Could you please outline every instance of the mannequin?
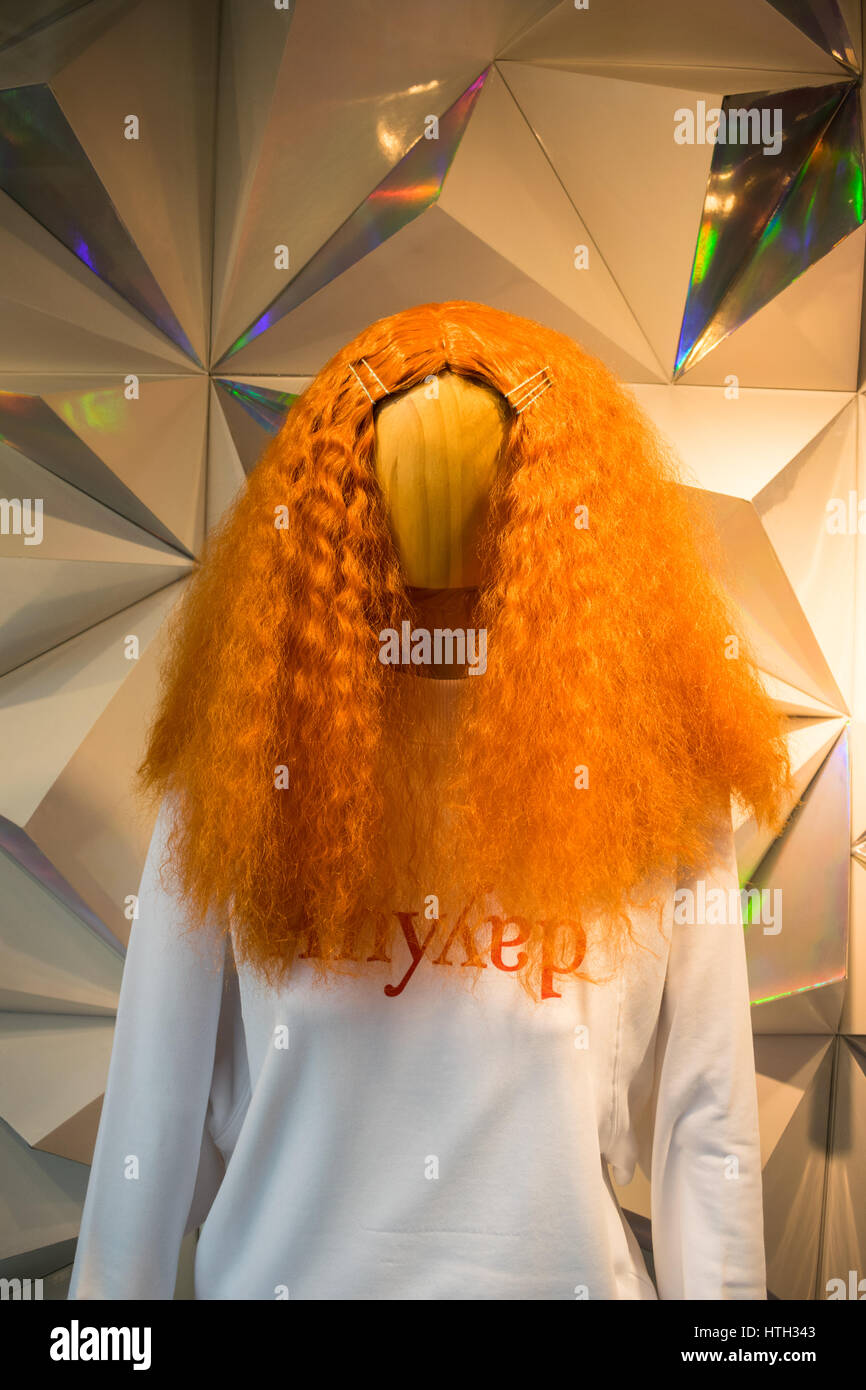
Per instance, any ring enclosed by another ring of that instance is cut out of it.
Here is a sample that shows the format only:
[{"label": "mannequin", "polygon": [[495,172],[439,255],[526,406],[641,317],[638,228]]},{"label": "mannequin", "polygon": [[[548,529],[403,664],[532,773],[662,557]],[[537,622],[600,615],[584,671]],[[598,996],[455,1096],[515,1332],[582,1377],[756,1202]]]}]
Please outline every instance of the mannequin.
[{"label": "mannequin", "polygon": [[[376,413],[376,471],[397,552],[413,604],[417,626],[471,628],[481,574],[479,544],[484,531],[490,492],[496,477],[505,436],[506,401],[484,385],[446,371],[432,385],[427,381],[392,399],[384,399]],[[450,660],[419,668],[419,673],[439,679],[466,675],[466,664]]]},{"label": "mannequin", "polygon": [[[654,430],[605,367],[553,330],[489,307],[462,301],[418,306],[372,324],[331,359],[297,400],[215,536],[185,598],[141,777],[160,805],[130,940],[112,1058],[70,1298],[170,1298],[183,1230],[203,1221],[195,1256],[198,1299],[752,1299],[765,1297],[759,1132],[742,921],[675,923],[676,894],[728,902],[738,883],[730,810],[734,794],[765,822],[781,824],[791,781],[779,720],[747,660],[727,661],[724,638],[738,628],[696,545],[695,519]],[[421,616],[428,626],[457,619],[490,632],[489,665],[481,680],[459,667],[400,669],[377,660],[379,634]],[[628,1183],[638,1161],[651,1181],[656,1291],[610,1182]],[[130,1154],[144,1181],[127,1181]]]},{"label": "mannequin", "polygon": [[[705,866],[733,794],[762,819],[781,824],[791,783],[781,725],[749,659],[726,660],[729,635],[741,626],[703,558],[713,553],[693,496],[679,487],[668,452],[636,405],[604,367],[559,333],[483,305],[421,306],[373,324],[332,358],[297,400],[219,529],[188,593],[142,772],[144,790],[180,793],[171,869],[194,923],[235,916],[240,951],[272,980],[284,976],[311,925],[343,955],[346,930],[355,931],[354,908],[390,911],[389,838],[382,819],[383,778],[398,782],[408,754],[389,710],[390,695],[408,674],[437,675],[435,667],[382,662],[380,634],[402,632],[404,622],[443,627],[445,616],[486,635],[487,673],[469,682],[443,797],[453,840],[441,845],[442,870],[459,863],[466,884],[496,883],[510,909],[551,934],[593,912],[612,966],[629,944],[628,899],[664,884],[676,866]],[[216,765],[221,767],[219,813],[212,809]]]}]

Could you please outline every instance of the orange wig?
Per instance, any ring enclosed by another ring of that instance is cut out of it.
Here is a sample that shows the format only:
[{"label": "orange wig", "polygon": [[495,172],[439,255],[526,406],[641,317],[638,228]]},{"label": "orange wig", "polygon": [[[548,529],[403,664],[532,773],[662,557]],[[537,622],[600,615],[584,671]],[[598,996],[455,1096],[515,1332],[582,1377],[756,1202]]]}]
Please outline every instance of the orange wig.
[{"label": "orange wig", "polygon": [[[419,898],[444,886],[474,902],[492,892],[512,920],[532,922],[537,937],[571,924],[618,948],[630,933],[631,908],[678,869],[701,871],[732,799],[778,830],[792,786],[781,722],[763,688],[716,573],[719,551],[695,490],[681,485],[674,460],[629,393],[603,365],[567,338],[528,320],[478,304],[460,301],[418,306],[373,323],[331,359],[296,401],[207,547],[178,611],[159,704],[141,774],[146,790],[171,797],[170,869],[193,926],[213,917],[233,926],[236,956],[275,983],[300,955],[308,955],[323,977],[344,962],[386,960],[399,894],[416,873]],[[414,616],[374,471],[375,407],[353,371],[364,359],[391,396],[448,370],[484,383],[501,395],[507,432],[489,515],[474,623],[488,631],[486,674],[465,682],[458,729],[445,767],[424,771],[407,807],[406,767],[414,760],[393,693],[411,677],[378,661],[380,632]],[[507,392],[547,368],[553,384],[519,413],[507,406]],[[392,836],[395,806],[405,833]]]}]

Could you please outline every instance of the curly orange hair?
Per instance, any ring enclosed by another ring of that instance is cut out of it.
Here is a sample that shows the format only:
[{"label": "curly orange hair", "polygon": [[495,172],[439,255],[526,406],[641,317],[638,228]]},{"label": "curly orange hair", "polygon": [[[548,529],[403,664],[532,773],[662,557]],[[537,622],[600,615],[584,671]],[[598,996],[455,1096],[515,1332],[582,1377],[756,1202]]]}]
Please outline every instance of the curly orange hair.
[{"label": "curly orange hair", "polygon": [[[207,547],[180,608],[141,777],[146,790],[171,797],[170,866],[193,925],[213,916],[234,924],[236,955],[272,981],[285,977],[297,955],[311,955],[321,976],[345,961],[386,959],[396,881],[421,873],[422,895],[445,883],[473,902],[488,893],[546,933],[592,920],[597,938],[619,946],[630,931],[631,907],[668,874],[705,866],[731,797],[778,830],[792,786],[781,721],[761,685],[741,633],[739,659],[729,659],[738,624],[716,575],[720,553],[695,490],[682,486],[673,458],[632,397],[601,363],[563,335],[508,313],[463,301],[417,306],[372,324],[332,358],[294,404]],[[488,631],[488,668],[483,677],[467,681],[456,738],[445,768],[420,774],[427,819],[418,830],[402,782],[413,748],[392,696],[406,675],[378,661],[380,632],[414,616],[374,471],[375,409],[352,370],[364,359],[392,395],[448,370],[485,383],[503,396],[547,366],[554,384],[521,413],[510,411],[484,548],[475,624]],[[416,829],[393,837],[395,798],[399,821]],[[276,768],[288,768],[288,786],[275,787]],[[578,765],[589,785],[575,789]]]}]

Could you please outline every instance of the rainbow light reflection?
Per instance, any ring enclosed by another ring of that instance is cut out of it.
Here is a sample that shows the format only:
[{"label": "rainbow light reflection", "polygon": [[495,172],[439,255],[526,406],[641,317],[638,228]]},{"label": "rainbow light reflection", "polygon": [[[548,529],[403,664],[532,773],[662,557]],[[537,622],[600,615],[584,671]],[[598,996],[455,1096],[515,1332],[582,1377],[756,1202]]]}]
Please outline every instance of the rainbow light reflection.
[{"label": "rainbow light reflection", "polygon": [[377,248],[436,201],[489,70],[485,69],[440,118],[438,139],[419,137],[403,157],[245,332],[232,345],[222,360],[226,360],[241,350],[308,298]]},{"label": "rainbow light reflection", "polygon": [[773,93],[763,92],[724,98],[726,120],[733,109],[778,108],[781,112],[782,147],[778,155],[764,155],[762,145],[715,144],[675,364],[676,376],[690,368],[863,222],[863,142],[859,116],[859,91],[849,82]]}]

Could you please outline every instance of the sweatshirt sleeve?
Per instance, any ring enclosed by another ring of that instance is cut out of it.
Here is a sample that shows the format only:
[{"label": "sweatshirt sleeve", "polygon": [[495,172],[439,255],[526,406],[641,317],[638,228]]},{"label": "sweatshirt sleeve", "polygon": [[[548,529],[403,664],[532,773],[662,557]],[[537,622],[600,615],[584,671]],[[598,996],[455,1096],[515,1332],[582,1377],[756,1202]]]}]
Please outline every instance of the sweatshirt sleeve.
[{"label": "sweatshirt sleeve", "polygon": [[676,892],[670,952],[657,1035],[654,1121],[651,1160],[651,1201],[654,1260],[659,1296],[667,1300],[766,1300],[761,1164],[755,1067],[741,901],[730,817],[720,824],[717,862],[704,874],[680,879]]},{"label": "sweatshirt sleeve", "polygon": [[108,1078],[69,1291],[68,1299],[172,1299],[175,1287],[178,1258],[197,1181],[210,1094],[222,990],[225,948],[216,935],[203,942],[199,933],[185,934],[180,905],[159,884],[159,870],[164,854],[167,819],[165,804],[158,817],[140,884],[137,920],[133,922],[122,979]]}]

